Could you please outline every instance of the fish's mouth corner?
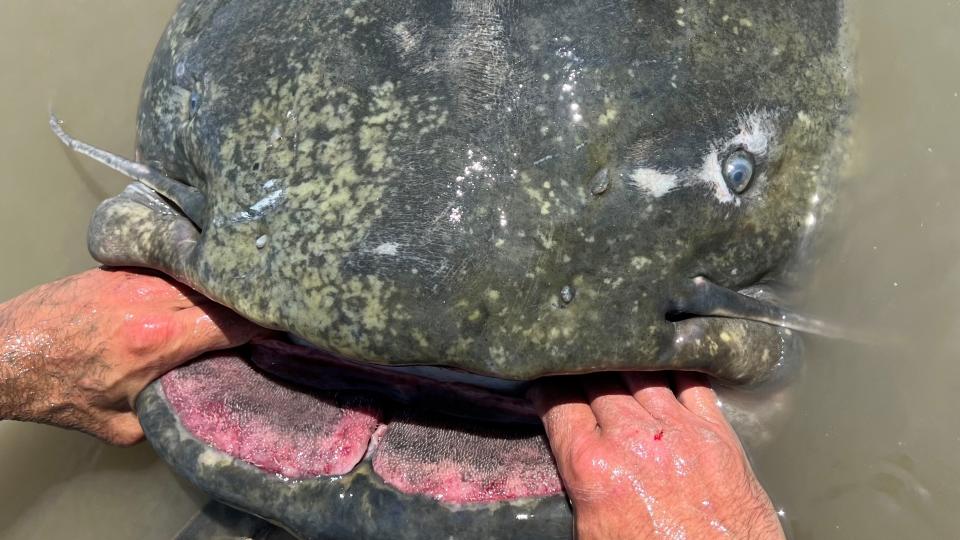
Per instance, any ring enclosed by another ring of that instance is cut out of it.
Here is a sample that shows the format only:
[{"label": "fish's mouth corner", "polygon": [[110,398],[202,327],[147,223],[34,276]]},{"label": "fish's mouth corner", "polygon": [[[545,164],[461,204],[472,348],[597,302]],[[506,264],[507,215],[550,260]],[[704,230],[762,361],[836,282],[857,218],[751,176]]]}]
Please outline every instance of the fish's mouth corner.
[{"label": "fish's mouth corner", "polygon": [[748,284],[737,290],[724,287],[703,276],[695,276],[682,284],[667,303],[662,316],[670,330],[665,334],[658,365],[661,369],[698,371],[717,379],[724,385],[746,389],[767,387],[771,382],[787,380],[802,356],[802,334],[835,335],[838,331],[825,323],[798,314],[783,306],[781,285],[767,281]]}]

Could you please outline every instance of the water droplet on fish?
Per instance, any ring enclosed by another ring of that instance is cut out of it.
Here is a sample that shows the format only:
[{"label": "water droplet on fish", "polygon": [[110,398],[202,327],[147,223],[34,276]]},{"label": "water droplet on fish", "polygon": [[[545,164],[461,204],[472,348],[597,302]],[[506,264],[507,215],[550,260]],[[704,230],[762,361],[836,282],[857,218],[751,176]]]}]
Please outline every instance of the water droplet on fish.
[{"label": "water droplet on fish", "polygon": [[560,297],[561,301],[565,304],[569,304],[574,300],[576,293],[575,289],[571,286],[567,285],[562,288],[560,293]]},{"label": "water droplet on fish", "polygon": [[256,244],[257,249],[263,249],[266,245],[268,240],[268,236],[267,235],[263,235],[256,239]]}]

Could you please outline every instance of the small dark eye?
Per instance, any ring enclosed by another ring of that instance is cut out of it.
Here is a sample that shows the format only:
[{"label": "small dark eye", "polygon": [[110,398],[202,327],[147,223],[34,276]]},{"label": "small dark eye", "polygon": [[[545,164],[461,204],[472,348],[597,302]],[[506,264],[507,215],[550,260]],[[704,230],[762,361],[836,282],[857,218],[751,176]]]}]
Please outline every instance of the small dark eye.
[{"label": "small dark eye", "polygon": [[738,194],[743,193],[749,186],[753,178],[754,174],[755,163],[752,155],[746,151],[738,150],[727,157],[723,163],[722,172],[724,179],[731,190]]},{"label": "small dark eye", "polygon": [[192,92],[190,96],[189,103],[189,109],[191,116],[197,113],[200,103],[200,95],[196,92]]}]

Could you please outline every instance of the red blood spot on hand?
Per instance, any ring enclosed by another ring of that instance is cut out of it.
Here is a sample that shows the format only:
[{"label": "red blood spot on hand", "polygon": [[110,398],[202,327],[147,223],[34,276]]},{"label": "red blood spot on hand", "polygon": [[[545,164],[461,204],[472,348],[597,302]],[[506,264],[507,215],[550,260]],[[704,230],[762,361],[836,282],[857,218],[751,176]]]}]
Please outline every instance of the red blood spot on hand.
[{"label": "red blood spot on hand", "polygon": [[657,441],[661,441],[663,437],[665,431],[661,430],[654,435],[654,440]]}]

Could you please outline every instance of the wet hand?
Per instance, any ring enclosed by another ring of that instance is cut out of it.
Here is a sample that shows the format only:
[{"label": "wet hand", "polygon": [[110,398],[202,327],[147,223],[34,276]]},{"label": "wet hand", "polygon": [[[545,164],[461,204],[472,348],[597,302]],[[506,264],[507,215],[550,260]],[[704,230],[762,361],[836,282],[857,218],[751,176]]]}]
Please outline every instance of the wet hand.
[{"label": "wet hand", "polygon": [[565,489],[574,509],[577,536],[582,540],[601,539],[679,538],[783,538],[783,533],[771,502],[754,475],[738,439],[717,405],[717,397],[706,380],[693,374],[627,373],[546,381],[533,388],[530,394],[543,420]]},{"label": "wet hand", "polygon": [[185,287],[159,275],[121,270],[96,269],[36,288],[0,306],[0,418],[35,421],[81,430],[115,444],[130,445],[144,437],[132,408],[135,398],[144,387],[167,371],[208,351],[235,347],[267,332]]}]

